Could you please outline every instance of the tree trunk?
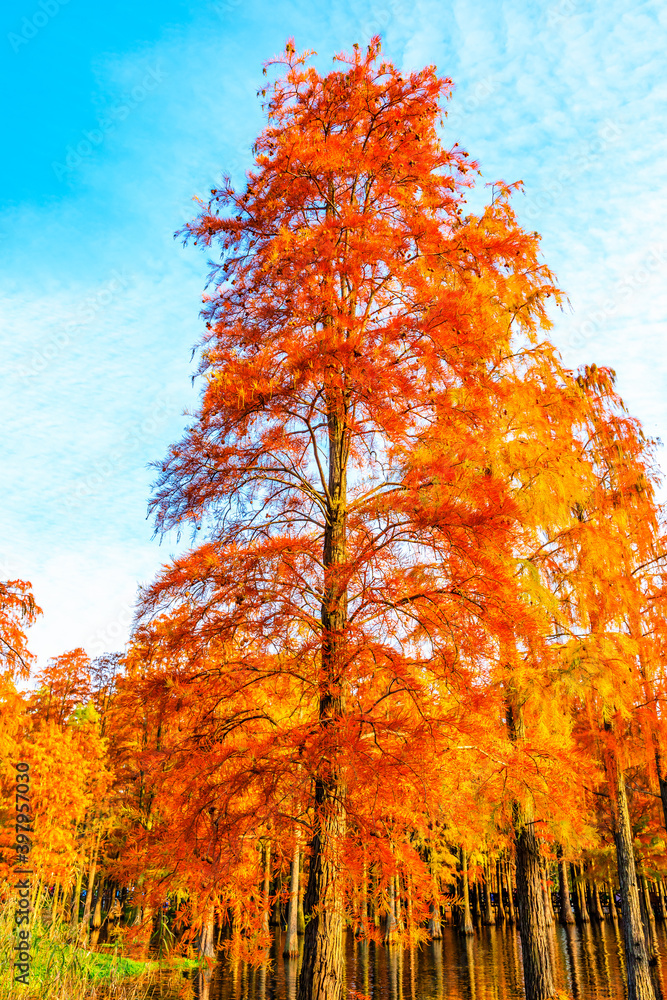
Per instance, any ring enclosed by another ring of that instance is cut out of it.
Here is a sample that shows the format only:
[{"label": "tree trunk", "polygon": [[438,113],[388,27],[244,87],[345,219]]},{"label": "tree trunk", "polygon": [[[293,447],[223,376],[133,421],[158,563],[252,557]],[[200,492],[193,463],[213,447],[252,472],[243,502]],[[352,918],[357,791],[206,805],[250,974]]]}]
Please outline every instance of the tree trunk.
[{"label": "tree trunk", "polygon": [[401,878],[398,872],[395,876],[395,905],[396,919],[399,935],[402,935],[405,929],[405,922],[403,918],[403,912],[401,888]]},{"label": "tree trunk", "polygon": [[91,922],[90,947],[92,950],[96,949],[98,942],[100,933],[100,929],[102,925],[102,904],[105,885],[105,881],[102,876],[98,881],[98,886],[96,899]]},{"label": "tree trunk", "polygon": [[377,901],[379,889],[379,878],[373,873],[372,878],[373,892],[371,900],[371,917],[374,929],[378,930],[380,926],[380,916],[377,904]]},{"label": "tree trunk", "polygon": [[651,903],[646,877],[642,874],[639,879],[640,885],[640,906],[644,923],[647,946],[650,959],[657,959],[659,952],[657,938],[655,919]]},{"label": "tree trunk", "polygon": [[551,892],[548,867],[544,858],[542,864],[542,878],[543,898],[545,914],[545,922],[547,926],[553,926],[555,921]]},{"label": "tree trunk", "polygon": [[481,921],[480,891],[479,883],[475,882],[471,886],[469,883],[469,904],[471,919],[474,926]]},{"label": "tree trunk", "polygon": [[300,874],[297,913],[297,933],[299,937],[303,937],[305,933],[305,918],[303,904],[304,891],[303,889],[304,881],[303,876],[305,868],[304,867],[304,852],[300,850]]},{"label": "tree trunk", "polygon": [[[651,713],[652,717],[650,728],[655,760],[659,791],[661,800],[664,826],[667,831],[667,779],[664,770],[662,747],[659,732],[659,722],[654,702]],[[642,626],[635,614],[632,624],[632,631],[640,643],[640,667],[644,682],[648,703],[651,703],[654,692],[651,688],[651,684],[646,667],[646,661],[641,646]]]},{"label": "tree trunk", "polygon": [[484,870],[483,897],[484,902],[483,909],[483,923],[486,925],[495,925],[496,921],[494,909],[491,900],[491,864],[489,861],[485,866]]},{"label": "tree trunk", "polygon": [[517,804],[515,808],[515,822],[517,881],[517,900],[523,959],[526,1000],[547,1000],[555,995],[545,912],[541,872],[541,856],[533,822]]},{"label": "tree trunk", "polygon": [[559,885],[560,907],[560,923],[564,925],[571,925],[575,923],[575,917],[572,910],[568,880],[567,865],[562,856],[562,850],[559,848],[558,855]]},{"label": "tree trunk", "polygon": [[100,822],[91,856],[86,895],[81,930],[81,938],[86,944],[89,938],[92,897],[95,879],[99,846],[102,831]]},{"label": "tree trunk", "polygon": [[499,858],[496,863],[497,904],[497,918],[499,922],[504,923],[506,919],[506,916],[503,899],[503,863]]},{"label": "tree trunk", "polygon": [[264,851],[263,892],[263,906],[261,932],[263,938],[268,946],[270,939],[270,891],[271,869],[271,842],[267,840]]},{"label": "tree trunk", "polygon": [[661,877],[657,877],[656,884],[658,896],[658,905],[657,916],[661,921],[665,921],[667,918],[667,910],[665,898],[665,894],[663,881]]},{"label": "tree trunk", "polygon": [[97,852],[95,852],[88,874],[88,883],[86,887],[86,901],[83,908],[83,916],[81,919],[80,937],[83,942],[87,942],[90,931],[90,915],[93,899],[93,890],[95,886],[95,872],[97,868]]},{"label": "tree trunk", "polygon": [[275,897],[273,901],[270,918],[270,925],[282,929],[282,920],[283,916],[282,891],[283,883],[282,872],[277,872],[275,882]]},{"label": "tree trunk", "polygon": [[[551,965],[551,956],[545,912],[542,879],[542,860],[533,819],[528,807],[515,800],[513,807],[513,814],[516,856],[516,873],[518,920],[521,939],[526,1000],[549,1000],[556,994]],[[524,741],[525,731],[522,712],[520,705],[507,699],[507,717],[509,734],[513,743]]]},{"label": "tree trunk", "polygon": [[360,908],[358,938],[365,941],[368,937],[368,877],[366,855],[366,848],[364,845],[364,857],[362,871],[362,877],[360,889]]},{"label": "tree trunk", "polygon": [[662,754],[660,750],[656,749],[655,755],[659,786],[660,795],[663,813],[663,820],[666,831],[667,829],[667,777],[664,776],[663,771]]},{"label": "tree trunk", "polygon": [[117,883],[111,882],[109,888],[108,910],[106,915],[108,940],[113,941],[116,937],[123,910],[120,900],[116,897]]},{"label": "tree trunk", "polygon": [[396,916],[395,880],[393,875],[389,878],[388,891],[388,906],[387,917],[384,936],[383,940],[385,944],[392,945],[397,943],[398,935],[398,924]]},{"label": "tree trunk", "polygon": [[599,922],[604,919],[604,914],[602,911],[602,904],[600,901],[600,893],[597,882],[593,879],[588,885],[590,893],[590,901],[591,899],[589,910],[592,920]]},{"label": "tree trunk", "polygon": [[80,937],[83,943],[87,943],[89,937],[91,914],[93,892],[96,872],[96,859],[91,865],[89,870],[86,895],[82,920],[80,931]]},{"label": "tree trunk", "polygon": [[508,897],[508,922],[515,925],[516,919],[514,901],[514,889],[512,877],[512,866],[510,861],[506,861],[506,877]]},{"label": "tree trunk", "polygon": [[581,866],[575,866],[573,862],[571,866],[573,893],[575,900],[576,916],[578,921],[583,924],[591,922],[586,904],[585,894],[583,888]]},{"label": "tree trunk", "polygon": [[70,936],[73,940],[78,934],[80,901],[82,879],[82,870],[77,871],[77,879],[73,891],[70,920]]},{"label": "tree trunk", "polygon": [[102,903],[105,883],[103,878],[100,878],[98,885],[98,889],[91,925],[94,930],[99,928],[102,923]]},{"label": "tree trunk", "polygon": [[442,924],[439,906],[432,900],[429,906],[429,918],[427,927],[429,935],[432,940],[442,940]]},{"label": "tree trunk", "polygon": [[645,906],[647,919],[650,921],[655,922],[655,916],[651,902],[648,881],[645,875],[643,873],[640,878],[641,891]]},{"label": "tree trunk", "polygon": [[297,912],[298,911],[300,862],[299,832],[297,828],[295,839],[295,843],[291,866],[290,885],[290,894],[288,910],[287,931],[283,953],[283,957],[297,957],[299,952],[298,943]]},{"label": "tree trunk", "polygon": [[428,926],[428,931],[432,940],[438,940],[442,939],[442,930],[440,910],[440,896],[438,886],[438,882],[436,866],[431,856],[431,875],[432,897]]},{"label": "tree trunk", "polygon": [[216,953],[215,940],[215,910],[212,902],[207,907],[199,937],[198,956],[202,958],[215,958]]},{"label": "tree trunk", "polygon": [[[346,390],[340,386],[335,372],[325,388],[329,445],[327,503],[323,550],[324,581],[321,614],[322,629],[319,704],[319,722],[322,741],[322,753],[315,782],[314,824],[311,844],[309,877],[304,909],[310,918],[305,931],[303,960],[299,989],[299,1000],[340,1000],[343,991],[344,969],[343,935],[344,925],[342,886],[343,845],[346,829],[345,795],[338,758],[339,726],[344,713],[345,633],[347,623],[347,595],[345,566],[347,558],[346,522],[347,489],[346,470],[349,451],[349,434]],[[325,330],[333,324],[327,319]]]},{"label": "tree trunk", "polygon": [[309,877],[304,903],[305,914],[310,917],[305,929],[303,962],[299,990],[299,1000],[339,1000],[342,990],[343,955],[342,950],[343,922],[343,902],[339,887],[342,864],[342,844],[345,833],[345,814],[341,799],[342,790],[337,781],[330,783],[318,780],[316,784],[316,809],[315,832],[312,840]]},{"label": "tree trunk", "polygon": [[462,921],[460,929],[464,935],[472,935],[474,932],[471,914],[469,893],[467,852],[461,847],[462,869],[463,901],[463,908]]},{"label": "tree trunk", "polygon": [[618,910],[616,902],[616,887],[612,878],[609,883],[610,889],[610,916],[616,927],[618,924]]},{"label": "tree trunk", "polygon": [[624,773],[614,751],[609,751],[607,762],[611,786],[610,791],[614,808],[615,836],[621,899],[624,945],[628,986],[628,1000],[656,1000],[650,974],[649,959],[642,921],[631,828]]},{"label": "tree trunk", "polygon": [[413,889],[412,874],[406,874],[407,918],[407,931],[409,946],[411,950],[411,955],[415,936],[415,932],[413,904]]}]

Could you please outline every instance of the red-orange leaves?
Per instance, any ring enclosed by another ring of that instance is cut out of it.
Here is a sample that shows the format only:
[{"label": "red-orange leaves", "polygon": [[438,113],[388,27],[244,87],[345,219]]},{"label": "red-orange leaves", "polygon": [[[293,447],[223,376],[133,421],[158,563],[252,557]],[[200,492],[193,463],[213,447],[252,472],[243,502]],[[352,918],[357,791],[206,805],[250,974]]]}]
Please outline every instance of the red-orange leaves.
[{"label": "red-orange leaves", "polygon": [[[450,85],[430,68],[404,76],[379,56],[377,39],[366,52],[340,58],[346,66],[323,77],[288,48],[286,76],[270,90],[267,125],[255,144],[256,160],[243,192],[226,184],[185,232],[219,253],[204,308],[207,329],[199,368],[205,377],[200,408],[191,427],[163,464],[153,506],[160,530],[190,522],[207,526],[208,542],[175,562],[144,595],[140,658],[195,684],[203,672],[218,679],[219,710],[239,715],[233,743],[249,747],[258,721],[245,716],[243,698],[274,702],[265,689],[269,678],[283,678],[286,716],[272,703],[259,773],[249,777],[246,750],[235,757],[214,742],[207,751],[210,788],[262,785],[262,816],[280,808],[281,785],[258,782],[298,763],[305,787],[313,790],[309,815],[320,859],[312,864],[307,905],[340,918],[341,887],[314,884],[329,864],[336,866],[347,821],[372,825],[394,807],[386,798],[373,799],[375,816],[365,815],[364,787],[376,794],[374,774],[393,772],[405,795],[436,811],[442,807],[441,762],[450,744],[477,748],[480,728],[464,711],[454,720],[449,690],[474,699],[468,681],[476,670],[483,675],[500,642],[539,631],[536,617],[519,591],[514,562],[519,528],[511,471],[499,457],[508,394],[521,406],[549,376],[551,355],[535,346],[537,330],[546,324],[545,301],[558,294],[549,271],[538,260],[538,239],[517,226],[505,184],[482,216],[464,215],[464,194],[477,172],[461,149],[442,147],[437,130]],[[231,831],[237,809],[225,798]]]},{"label": "red-orange leaves", "polygon": [[25,629],[34,623],[41,610],[35,603],[30,583],[20,580],[12,580],[0,583],[0,664],[6,667],[12,676],[17,673],[24,678],[28,676],[32,656],[28,651]]}]

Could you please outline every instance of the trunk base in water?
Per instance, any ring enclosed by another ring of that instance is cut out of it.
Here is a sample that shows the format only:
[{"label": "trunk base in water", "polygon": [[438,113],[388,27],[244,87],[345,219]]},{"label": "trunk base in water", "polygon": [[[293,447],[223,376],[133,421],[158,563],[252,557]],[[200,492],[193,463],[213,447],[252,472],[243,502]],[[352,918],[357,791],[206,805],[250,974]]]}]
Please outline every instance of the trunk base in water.
[{"label": "trunk base in water", "polygon": [[571,925],[575,924],[575,918],[571,904],[567,870],[566,863],[562,857],[562,853],[559,849],[559,858],[558,862],[559,878],[560,912],[560,922],[564,925]]},{"label": "trunk base in water", "polygon": [[[625,774],[616,754],[612,751],[607,756],[608,775],[614,814],[616,851],[621,897],[621,904],[628,991],[628,1000],[655,1000],[655,993],[651,977],[649,959],[641,913],[639,889],[634,853],[633,838],[625,782]],[[608,723],[605,728],[611,729]]]},{"label": "trunk base in water", "polygon": [[312,841],[309,876],[304,905],[305,911],[310,917],[305,929],[303,957],[297,1000],[341,1000],[344,990],[345,968],[344,941],[344,910],[339,888],[340,870],[342,866],[342,847],[346,824],[342,787],[332,782],[328,787],[318,780],[315,793],[318,823]]},{"label": "trunk base in water", "polygon": [[310,919],[306,927],[303,960],[298,997],[298,1000],[340,1000],[343,994],[344,962],[342,921],[335,915],[323,913]]},{"label": "trunk base in water", "polygon": [[516,824],[516,877],[519,926],[521,937],[526,1000],[551,1000],[556,994],[551,967],[551,960],[544,905],[541,858],[538,841],[532,823],[525,821]]}]

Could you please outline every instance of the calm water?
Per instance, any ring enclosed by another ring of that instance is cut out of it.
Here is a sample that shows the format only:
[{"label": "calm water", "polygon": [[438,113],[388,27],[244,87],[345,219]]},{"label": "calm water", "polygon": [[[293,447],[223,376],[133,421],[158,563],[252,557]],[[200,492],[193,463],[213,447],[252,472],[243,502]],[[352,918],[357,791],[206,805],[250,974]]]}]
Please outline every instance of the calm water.
[{"label": "calm water", "polygon": [[[348,933],[346,952],[346,974],[349,1000],[516,1000],[524,1000],[519,934],[512,928],[480,928],[472,939],[465,939],[452,927],[444,927],[442,940],[411,950],[390,949],[358,942]],[[622,1000],[626,995],[621,933],[610,923],[580,928],[553,928],[552,943],[557,986],[575,1000]],[[161,983],[155,990],[155,1000],[167,1000],[184,995],[194,1000],[295,1000],[299,959],[282,959],[282,940],[274,942],[270,964],[255,970],[241,964],[220,963],[212,972],[195,974],[191,984],[173,979]],[[658,990],[665,996],[662,984],[667,984],[667,935],[659,924],[658,934],[661,956],[655,973]]]}]

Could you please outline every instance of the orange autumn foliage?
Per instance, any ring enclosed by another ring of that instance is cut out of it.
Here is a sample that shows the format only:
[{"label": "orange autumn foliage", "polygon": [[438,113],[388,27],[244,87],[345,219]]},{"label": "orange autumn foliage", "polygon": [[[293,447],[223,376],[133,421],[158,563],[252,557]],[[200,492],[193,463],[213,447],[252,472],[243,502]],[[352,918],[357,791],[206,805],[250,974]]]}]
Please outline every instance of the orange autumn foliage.
[{"label": "orange autumn foliage", "polygon": [[[547,327],[546,302],[560,297],[551,275],[538,258],[538,237],[520,229],[510,205],[511,187],[499,185],[494,200],[480,216],[465,213],[464,195],[478,169],[458,147],[445,148],[436,130],[450,85],[428,69],[405,78],[380,57],[377,43],[342,60],[348,68],[322,77],[288,46],[286,77],[275,84],[267,105],[269,124],[255,144],[256,164],[242,193],[225,184],[185,234],[221,253],[203,309],[208,328],[199,370],[204,382],[201,408],[187,434],[163,465],[154,504],[160,530],[189,523],[207,528],[209,540],[173,562],[143,596],[145,627],[139,638],[149,673],[157,651],[167,675],[154,683],[194,691],[206,677],[214,703],[229,713],[227,724],[195,759],[191,777],[212,774],[199,801],[223,799],[227,833],[238,828],[228,789],[275,777],[257,800],[259,825],[280,809],[279,776],[284,772],[307,804],[312,856],[307,901],[314,918],[340,919],[344,883],[318,882],[320,866],[338,871],[343,841],[386,821],[394,788],[435,813],[456,767],[502,756],[493,728],[476,709],[484,702],[482,682],[500,643],[540,639],[544,621],[524,599],[515,566],[522,528],[510,470],[495,455],[513,431],[498,432],[499,413],[529,408],[559,377],[552,352],[539,346],[538,331]],[[153,776],[173,752],[173,707],[160,728],[161,746],[152,751]],[[259,718],[243,705],[261,706],[276,677],[286,684],[287,719],[274,698]],[[268,748],[260,761],[247,759],[253,746]]]}]

